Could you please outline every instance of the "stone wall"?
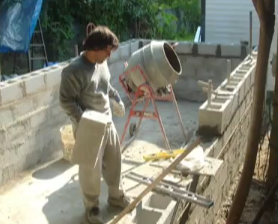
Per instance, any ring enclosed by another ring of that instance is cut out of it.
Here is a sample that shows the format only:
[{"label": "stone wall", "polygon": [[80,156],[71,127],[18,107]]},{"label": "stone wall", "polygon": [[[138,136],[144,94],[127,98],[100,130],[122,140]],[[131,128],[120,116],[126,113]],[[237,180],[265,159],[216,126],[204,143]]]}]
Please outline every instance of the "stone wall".
[{"label": "stone wall", "polygon": [[51,67],[18,77],[18,78],[10,80],[1,84],[0,93],[0,153],[1,157],[0,168],[0,183],[3,183],[17,175],[21,171],[32,167],[37,163],[46,161],[57,157],[61,155],[59,136],[59,126],[63,124],[66,120],[65,115],[60,110],[58,103],[58,85],[62,68],[69,62],[65,62],[57,66]]},{"label": "stone wall", "polygon": [[[71,61],[67,61],[57,65],[33,72],[8,81],[2,82],[0,88],[0,153],[1,157],[0,166],[0,184],[4,183],[8,180],[16,176],[22,171],[32,167],[38,163],[57,158],[62,155],[62,150],[59,130],[62,125],[68,122],[68,119],[60,109],[58,101],[58,93],[61,70]],[[199,69],[199,73],[192,75],[192,79],[195,83],[201,75],[206,80],[207,71],[198,65],[214,66],[215,70],[220,66],[216,63],[213,65],[213,59],[217,60],[215,56],[210,57],[205,53],[203,55],[199,52],[211,52],[205,49],[212,49],[205,44],[196,45],[191,43],[181,42],[177,50],[180,57],[192,57],[185,62],[181,59],[182,63],[187,63],[187,65],[183,65],[184,72],[182,76],[187,76],[186,71],[191,69],[194,58],[197,60],[196,65]],[[119,75],[124,71],[124,63],[134,51],[150,41],[148,40],[131,40],[121,44],[120,48],[115,52],[113,52],[108,62],[111,74],[111,82],[114,87],[118,89],[125,102],[128,102],[124,92],[119,83]],[[189,99],[196,91],[189,82],[185,83],[190,91],[181,92],[177,86],[174,87],[177,94],[184,96],[184,99]],[[225,64],[222,73],[217,74],[213,80],[219,81],[225,78],[224,71]],[[242,46],[236,46],[235,51],[238,53]],[[223,50],[221,56],[218,49],[216,57],[223,57]],[[241,60],[237,53],[237,60]],[[235,61],[233,67],[239,62]],[[206,58],[210,61],[206,63]],[[233,52],[232,46],[229,46]],[[192,63],[188,63],[191,59]],[[219,49],[219,46],[214,47]],[[233,55],[236,53],[229,53]]]}]

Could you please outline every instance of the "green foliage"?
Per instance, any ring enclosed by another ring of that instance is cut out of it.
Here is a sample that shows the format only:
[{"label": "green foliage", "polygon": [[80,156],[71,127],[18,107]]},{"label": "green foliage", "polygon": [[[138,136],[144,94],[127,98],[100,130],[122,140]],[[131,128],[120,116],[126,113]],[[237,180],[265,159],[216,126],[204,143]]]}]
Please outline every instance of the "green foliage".
[{"label": "green foliage", "polygon": [[[199,0],[81,0],[77,1],[55,0],[48,0],[44,7],[47,16],[43,20],[43,27],[48,35],[48,40],[50,39],[52,44],[58,48],[59,52],[59,56],[61,60],[66,58],[69,51],[68,43],[77,35],[73,25],[80,25],[84,27],[90,22],[100,25],[107,25],[119,38],[121,42],[131,38],[175,39],[182,39],[188,36],[189,32],[184,28],[177,27],[177,21],[184,23],[185,21],[194,24],[199,23]],[[185,12],[186,16],[182,20],[173,14],[168,12],[168,10],[179,10]],[[83,40],[86,31],[85,28],[81,35]]]}]

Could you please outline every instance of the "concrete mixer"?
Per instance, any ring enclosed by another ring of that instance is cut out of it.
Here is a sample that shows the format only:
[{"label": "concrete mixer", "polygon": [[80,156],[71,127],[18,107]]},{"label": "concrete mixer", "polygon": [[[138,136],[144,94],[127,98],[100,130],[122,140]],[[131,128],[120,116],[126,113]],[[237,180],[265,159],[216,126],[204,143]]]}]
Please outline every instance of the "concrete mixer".
[{"label": "concrete mixer", "polygon": [[[163,124],[156,105],[156,101],[172,101],[174,104],[185,141],[187,141],[187,135],[185,131],[177,103],[172,86],[179,78],[182,72],[182,69],[180,61],[174,49],[175,45],[171,45],[165,41],[152,41],[151,43],[136,51],[132,54],[130,58],[125,64],[125,70],[119,77],[119,81],[128,97],[132,103],[130,108],[129,113],[121,139],[121,144],[123,144],[128,127],[129,125],[129,132],[131,139],[123,148],[123,152],[131,142],[135,139],[142,122],[143,118],[158,120],[165,142],[166,148],[170,150],[170,147]],[[139,117],[139,121],[138,124],[130,123],[132,117]],[[136,105],[142,103],[143,103],[143,110],[136,109]],[[149,104],[153,104],[153,111],[146,111]]]},{"label": "concrete mixer", "polygon": [[130,58],[127,62],[127,66],[125,67],[125,71],[129,71],[136,66],[140,66],[144,74],[145,78],[142,75],[139,70],[135,70],[130,72],[126,75],[126,83],[131,91],[135,92],[139,86],[143,84],[147,84],[151,87],[154,92],[158,93],[168,91],[170,91],[169,86],[175,84],[182,72],[182,67],[178,56],[170,44],[165,41],[151,41],[151,43],[146,45],[142,48],[136,51],[132,54]]}]

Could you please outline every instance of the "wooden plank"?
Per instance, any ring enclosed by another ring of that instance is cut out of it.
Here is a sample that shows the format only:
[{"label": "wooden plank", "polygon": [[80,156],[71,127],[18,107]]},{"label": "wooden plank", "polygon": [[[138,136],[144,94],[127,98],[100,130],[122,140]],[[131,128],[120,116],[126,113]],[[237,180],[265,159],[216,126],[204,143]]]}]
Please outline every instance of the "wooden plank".
[{"label": "wooden plank", "polygon": [[201,142],[201,140],[202,139],[198,138],[186,147],[184,152],[175,159],[159,176],[155,178],[153,182],[142,191],[138,196],[138,197],[133,200],[119,215],[115,217],[110,224],[115,224],[119,222],[125,215],[132,211],[143,198],[156,187],[156,185],[160,183],[161,179],[162,181],[164,177],[170,173],[172,169],[176,167],[189,153],[193,151],[194,148],[198,146]]}]

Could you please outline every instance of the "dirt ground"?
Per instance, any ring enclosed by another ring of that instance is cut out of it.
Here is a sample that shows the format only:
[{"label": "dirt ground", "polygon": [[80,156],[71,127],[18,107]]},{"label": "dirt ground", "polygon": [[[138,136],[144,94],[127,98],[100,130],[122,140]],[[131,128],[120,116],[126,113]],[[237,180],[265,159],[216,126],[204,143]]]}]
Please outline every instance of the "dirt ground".
[{"label": "dirt ground", "polygon": [[[269,153],[268,147],[269,139],[267,135],[258,153],[257,158],[255,170],[252,183],[242,216],[239,224],[252,224],[253,221],[262,204],[266,194],[265,189],[265,178],[267,170],[267,164]],[[229,196],[222,205],[222,208],[219,214],[217,224],[226,224],[226,219],[233,200],[242,171],[242,166],[240,171],[233,184],[230,189]],[[266,212],[260,220],[260,224],[278,224],[278,206],[276,206],[276,210],[272,212]]]}]

